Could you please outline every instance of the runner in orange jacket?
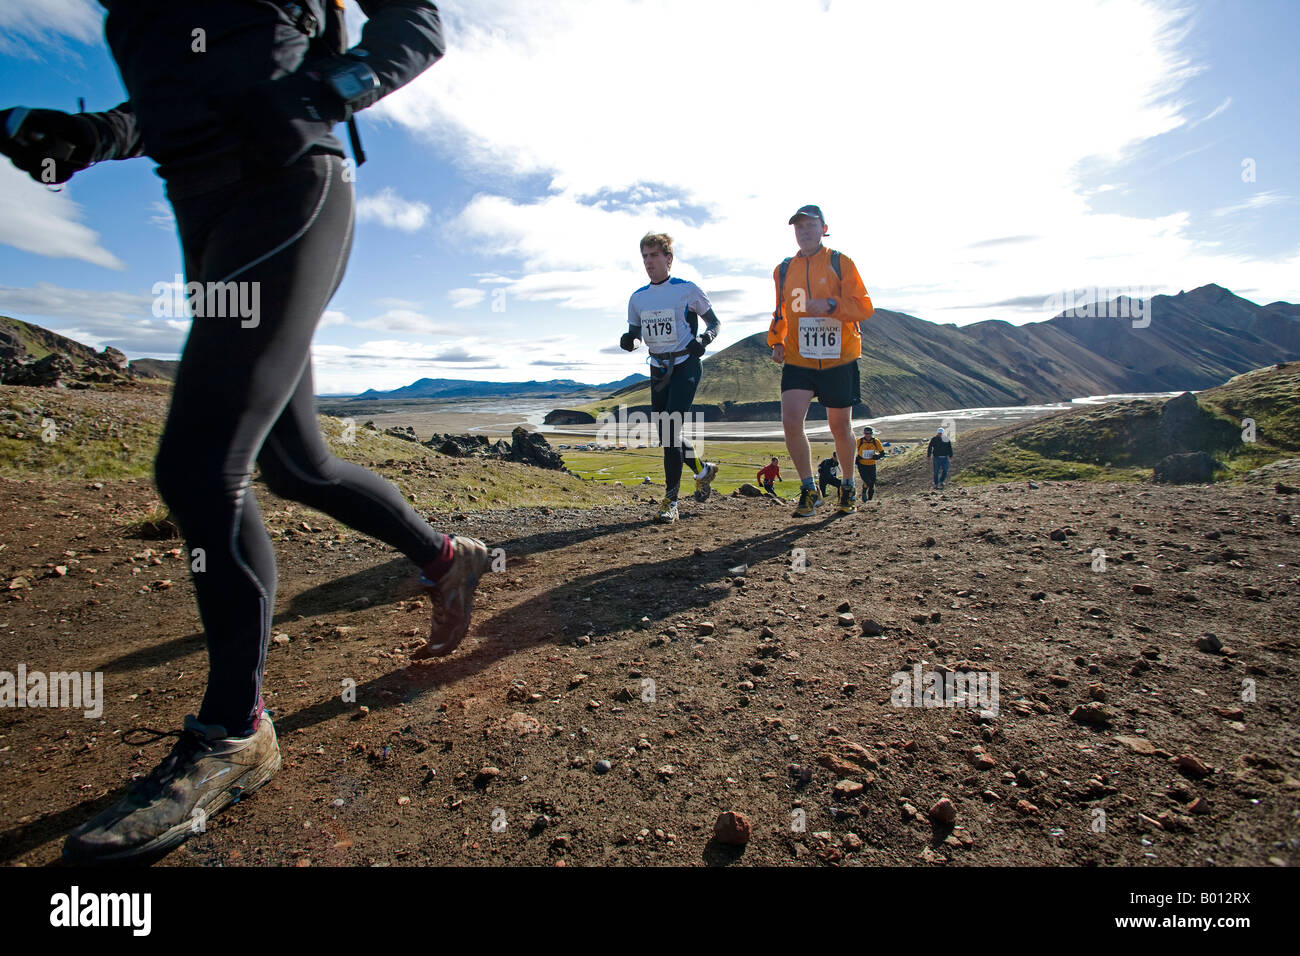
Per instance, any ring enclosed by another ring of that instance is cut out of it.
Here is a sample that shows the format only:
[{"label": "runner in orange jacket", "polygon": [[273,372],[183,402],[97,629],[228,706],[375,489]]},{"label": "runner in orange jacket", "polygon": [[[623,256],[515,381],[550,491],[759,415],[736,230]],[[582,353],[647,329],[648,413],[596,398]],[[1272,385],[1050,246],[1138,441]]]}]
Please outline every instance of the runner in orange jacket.
[{"label": "runner in orange jacket", "polygon": [[[806,414],[814,396],[827,408],[828,421],[840,461],[852,461],[856,451],[851,425],[852,407],[860,402],[860,381],[857,360],[861,354],[860,322],[867,320],[875,310],[853,260],[822,245],[822,238],[830,234],[819,206],[805,205],[790,218],[800,252],[773,270],[777,304],[768,336],[773,361],[783,365],[781,388],[782,418],[787,447],[801,480],[801,494],[795,517],[811,516],[822,497],[814,482],[810,447],[805,430]],[[841,514],[855,511],[856,488],[851,470],[846,470],[837,510]]]}]

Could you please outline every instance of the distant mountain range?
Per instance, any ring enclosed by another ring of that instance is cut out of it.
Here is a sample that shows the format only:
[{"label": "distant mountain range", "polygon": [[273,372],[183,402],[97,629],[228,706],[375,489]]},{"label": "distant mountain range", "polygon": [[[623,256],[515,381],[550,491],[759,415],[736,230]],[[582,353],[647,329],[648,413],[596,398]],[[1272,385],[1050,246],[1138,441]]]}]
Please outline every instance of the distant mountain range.
[{"label": "distant mountain range", "polygon": [[[1205,389],[1251,369],[1300,358],[1300,305],[1278,302],[1261,307],[1213,283],[1175,296],[1157,295],[1149,301],[1145,327],[1134,328],[1131,317],[1058,317],[1017,326],[997,319],[964,326],[940,325],[879,307],[863,327],[863,356],[859,360],[865,415],[875,416],[966,407],[1024,405],[1060,401],[1089,395]],[[781,369],[771,361],[765,332],[757,333],[707,358],[696,405],[717,407],[722,419],[769,418],[779,396]],[[649,385],[624,389],[617,397],[586,409],[622,403],[632,406],[649,403]],[[1118,316],[1118,300],[1100,312]]]},{"label": "distant mountain range", "polygon": [[[1254,368],[1300,359],[1300,305],[1280,301],[1262,307],[1212,283],[1174,296],[1154,295],[1141,328],[1128,318],[1060,316],[1017,326],[997,319],[963,326],[937,324],[879,307],[863,328],[863,356],[859,361],[865,417],[977,406],[1021,405],[1060,401],[1088,395],[1206,389]],[[707,357],[696,404],[714,421],[778,417],[780,370],[771,360],[763,331]],[[333,397],[335,401],[501,398],[557,399],[557,403],[595,393],[607,396],[603,401],[579,406],[588,414],[619,403],[649,405],[648,378],[635,374],[597,386],[569,380],[500,383],[426,378],[399,389]],[[111,348],[99,354],[75,341],[21,321],[0,317],[0,374],[6,382],[26,374],[34,385],[62,373],[49,365],[55,355],[96,366],[99,377],[109,365],[121,370],[125,357]],[[141,359],[116,374],[174,378],[175,362]],[[1101,313],[1119,316],[1117,300]]]},{"label": "distant mountain range", "polygon": [[647,375],[636,373],[618,381],[595,385],[569,380],[514,382],[482,382],[469,380],[424,378],[404,387],[387,391],[368,390],[351,398],[356,401],[410,399],[494,398],[499,397],[540,398],[561,398],[594,392],[606,394],[649,380]]}]

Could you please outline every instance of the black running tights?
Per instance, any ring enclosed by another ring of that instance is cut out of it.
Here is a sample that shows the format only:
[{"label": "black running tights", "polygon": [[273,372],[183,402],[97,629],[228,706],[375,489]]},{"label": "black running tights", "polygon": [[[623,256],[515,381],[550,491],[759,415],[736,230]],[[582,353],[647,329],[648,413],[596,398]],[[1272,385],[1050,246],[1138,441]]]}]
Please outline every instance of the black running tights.
[{"label": "black running tights", "polygon": [[[330,154],[310,154],[287,168],[257,171],[238,184],[174,203],[188,283],[239,283],[245,310],[231,307],[237,295],[224,297],[225,309],[211,295],[203,299],[206,315],[193,319],[179,366],[172,401],[156,460],[157,488],[184,534],[209,655],[210,677],[199,720],[224,726],[232,736],[251,733],[260,714],[262,685],[276,593],[275,555],[249,482],[255,460],[274,493],[318,510],[399,550],[422,568],[443,554],[444,540],[410,506],[391,483],[330,453],[318,427],[309,350],[318,320],[340,282],[351,247],[354,211],[353,188],[343,175],[343,159]],[[236,312],[227,319],[211,313]]]}]

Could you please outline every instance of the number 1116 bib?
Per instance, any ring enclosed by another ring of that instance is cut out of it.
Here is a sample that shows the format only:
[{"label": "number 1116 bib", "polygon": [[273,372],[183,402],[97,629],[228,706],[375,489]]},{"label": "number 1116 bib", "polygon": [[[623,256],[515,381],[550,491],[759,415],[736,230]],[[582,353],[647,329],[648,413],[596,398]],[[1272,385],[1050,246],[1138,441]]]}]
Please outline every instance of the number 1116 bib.
[{"label": "number 1116 bib", "polygon": [[815,359],[837,359],[841,356],[842,324],[832,317],[799,316],[799,325],[798,340],[800,353],[804,358]]}]

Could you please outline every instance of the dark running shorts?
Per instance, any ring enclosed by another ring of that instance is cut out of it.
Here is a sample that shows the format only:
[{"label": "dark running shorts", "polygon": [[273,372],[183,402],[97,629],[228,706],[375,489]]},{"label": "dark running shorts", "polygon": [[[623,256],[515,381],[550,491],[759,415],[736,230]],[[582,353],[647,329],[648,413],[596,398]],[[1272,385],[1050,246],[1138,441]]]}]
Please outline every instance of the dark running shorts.
[{"label": "dark running shorts", "polygon": [[861,403],[860,390],[860,377],[858,362],[854,360],[831,368],[819,370],[787,363],[783,367],[780,391],[799,390],[811,390],[822,405],[828,408],[847,408]]}]

